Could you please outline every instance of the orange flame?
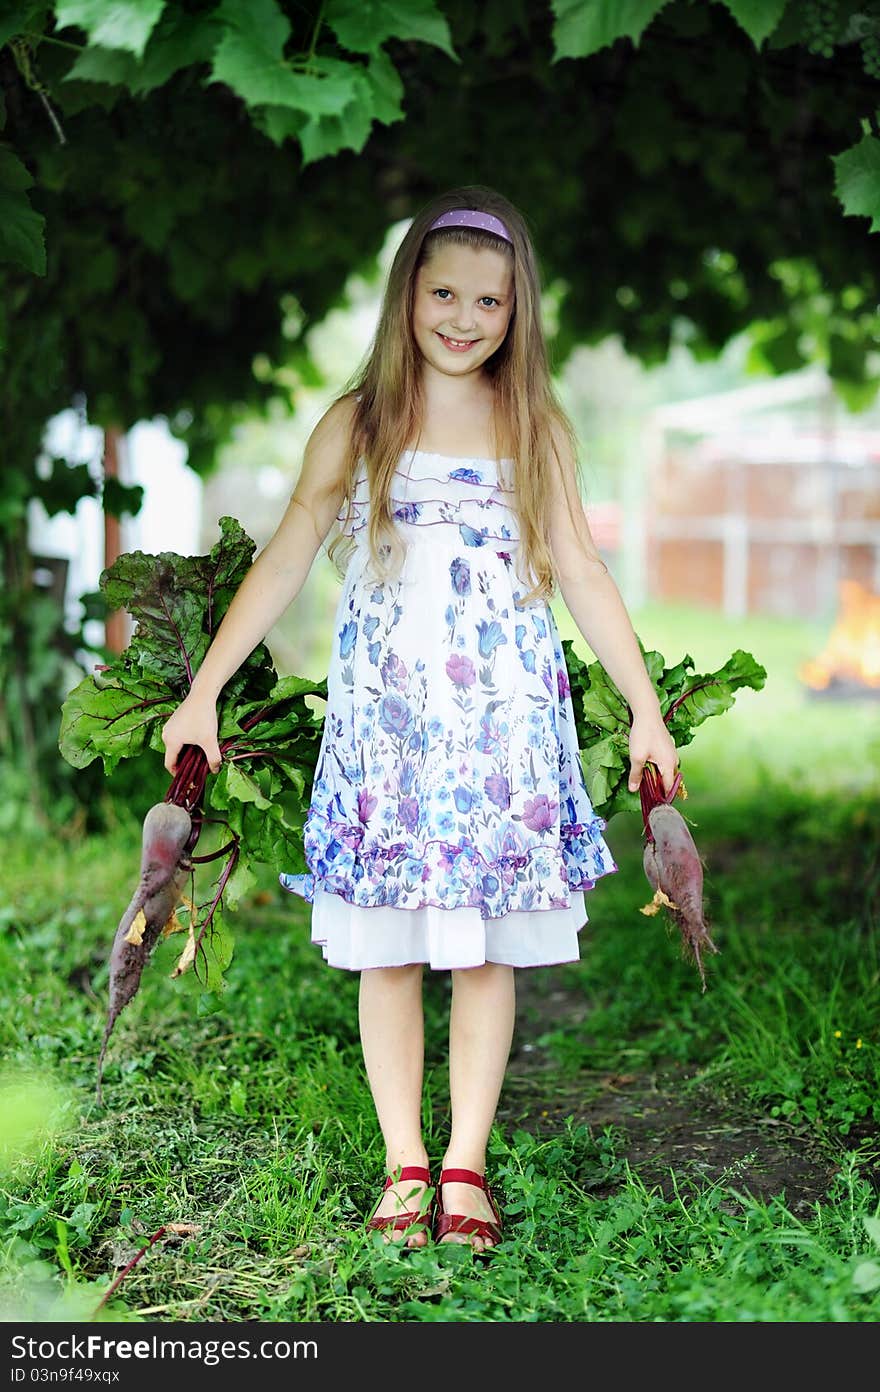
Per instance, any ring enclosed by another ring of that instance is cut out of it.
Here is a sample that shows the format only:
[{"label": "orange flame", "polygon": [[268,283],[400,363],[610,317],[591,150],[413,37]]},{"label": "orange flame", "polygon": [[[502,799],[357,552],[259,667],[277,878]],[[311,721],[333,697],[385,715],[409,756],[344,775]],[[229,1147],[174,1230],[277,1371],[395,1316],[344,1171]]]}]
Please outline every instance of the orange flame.
[{"label": "orange flame", "polygon": [[840,610],[825,647],[816,659],[808,661],[800,668],[800,677],[808,685],[817,690],[825,690],[834,679],[857,683],[874,688],[880,688],[880,597],[856,581],[845,581],[840,583]]}]

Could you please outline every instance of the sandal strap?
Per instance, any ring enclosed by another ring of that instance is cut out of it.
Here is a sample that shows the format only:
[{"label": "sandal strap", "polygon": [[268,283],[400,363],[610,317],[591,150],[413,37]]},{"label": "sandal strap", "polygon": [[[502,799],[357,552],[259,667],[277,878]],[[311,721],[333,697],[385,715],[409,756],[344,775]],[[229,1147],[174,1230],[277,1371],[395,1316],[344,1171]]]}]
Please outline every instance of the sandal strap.
[{"label": "sandal strap", "polygon": [[[502,1241],[502,1223],[500,1211],[485,1176],[469,1169],[457,1168],[446,1168],[441,1171],[438,1183],[438,1214],[435,1227],[435,1235],[438,1239],[451,1232],[489,1237],[497,1244]],[[485,1220],[449,1213],[443,1207],[441,1189],[445,1183],[462,1183],[481,1189],[487,1196],[495,1221]]]},{"label": "sandal strap", "polygon": [[431,1182],[430,1172],[427,1168],[418,1166],[404,1166],[398,1174],[389,1174],[386,1178],[384,1186],[386,1190],[399,1182],[409,1180],[417,1180],[430,1186]]},{"label": "sandal strap", "polygon": [[447,1183],[463,1183],[472,1185],[486,1191],[488,1187],[484,1176],[472,1170],[459,1168],[448,1168],[441,1171],[439,1182],[440,1185]]},{"label": "sandal strap", "polygon": [[367,1223],[367,1227],[376,1230],[384,1230],[390,1228],[394,1230],[403,1230],[411,1226],[416,1228],[431,1229],[431,1214],[429,1210],[421,1213],[407,1212],[380,1218],[370,1218]]},{"label": "sandal strap", "polygon": [[[401,1230],[412,1225],[430,1229],[432,1221],[433,1199],[425,1210],[415,1212],[408,1210],[383,1217],[371,1216],[367,1221],[367,1227],[378,1230],[392,1229]],[[430,1171],[425,1167],[417,1166],[404,1166],[398,1174],[391,1174],[386,1177],[383,1189],[383,1194],[393,1186],[401,1182],[414,1181],[422,1182],[431,1187]],[[402,1197],[410,1197],[409,1193]],[[380,1199],[375,1208],[379,1207]]]},{"label": "sandal strap", "polygon": [[500,1226],[494,1222],[452,1214],[443,1213],[437,1218],[435,1228],[435,1235],[438,1240],[449,1233],[454,1232],[466,1235],[477,1235],[483,1238],[489,1237],[496,1243],[500,1243],[502,1239],[502,1232]]}]

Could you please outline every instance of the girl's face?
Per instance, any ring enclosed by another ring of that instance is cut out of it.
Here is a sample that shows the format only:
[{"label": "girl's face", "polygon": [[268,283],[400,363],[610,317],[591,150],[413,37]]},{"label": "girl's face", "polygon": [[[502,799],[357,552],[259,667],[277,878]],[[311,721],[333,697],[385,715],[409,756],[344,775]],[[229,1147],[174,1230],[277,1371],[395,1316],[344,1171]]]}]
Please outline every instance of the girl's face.
[{"label": "girl's face", "polygon": [[447,243],[418,269],[414,290],[413,333],[425,362],[445,375],[464,376],[478,371],[503,342],[514,308],[512,263],[504,254],[490,249],[478,249]]}]

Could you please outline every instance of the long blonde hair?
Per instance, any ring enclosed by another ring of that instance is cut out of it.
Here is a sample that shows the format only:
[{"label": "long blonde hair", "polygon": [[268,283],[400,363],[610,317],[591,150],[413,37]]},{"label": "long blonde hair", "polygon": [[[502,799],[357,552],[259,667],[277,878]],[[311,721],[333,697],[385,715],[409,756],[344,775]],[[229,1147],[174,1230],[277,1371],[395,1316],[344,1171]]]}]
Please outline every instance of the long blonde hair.
[{"label": "long blonde hair", "polygon": [[[494,388],[493,439],[496,456],[514,460],[513,489],[520,534],[521,574],[536,580],[521,602],[552,598],[556,588],[548,532],[551,469],[560,467],[553,431],[562,431],[576,460],[578,452],[575,430],[560,404],[552,384],[540,312],[540,275],[532,243],[523,216],[505,197],[488,187],[470,184],[437,195],[417,213],[398,248],[389,273],[378,324],[368,356],[338,399],[355,399],[345,474],[348,509],[341,529],[328,546],[327,555],[342,573],[354,544],[344,530],[352,516],[351,499],[359,462],[364,460],[370,500],[367,536],[373,570],[383,580],[398,574],[406,549],[392,515],[391,494],[395,472],[410,441],[420,436],[423,411],[420,357],[411,328],[416,274],[439,246],[454,243],[477,249],[489,248],[511,259],[515,300],[504,342],[483,367]],[[428,230],[438,215],[461,207],[493,214],[506,223],[513,245],[488,232],[466,226]],[[569,511],[573,501],[566,489]]]}]

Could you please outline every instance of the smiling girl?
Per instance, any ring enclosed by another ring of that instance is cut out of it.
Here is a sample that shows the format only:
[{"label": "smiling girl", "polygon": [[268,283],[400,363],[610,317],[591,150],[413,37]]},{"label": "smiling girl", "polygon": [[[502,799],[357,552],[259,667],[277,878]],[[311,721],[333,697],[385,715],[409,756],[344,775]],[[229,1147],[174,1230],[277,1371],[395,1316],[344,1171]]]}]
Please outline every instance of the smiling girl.
[{"label": "smiling girl", "polygon": [[[501,1216],[485,1175],[487,1146],[513,1038],[516,970],[577,960],[587,891],[616,866],[587,796],[564,657],[549,600],[557,593],[630,707],[630,788],[636,789],[649,759],[671,789],[678,761],[627,612],[589,531],[577,485],[577,441],[552,387],[540,314],[540,277],[526,221],[509,201],[493,189],[471,185],[440,194],[415,216],[394,257],[371,350],[356,377],[322,417],[308,441],[298,482],[278,529],[241,584],[188,695],[162,730],[170,774],[185,743],[201,745],[214,772],[219,766],[216,707],[223,686],[297,595],[336,522],[328,553],[345,580],[336,611],[324,730],[304,833],[306,874],[281,873],[281,884],[312,903],[311,934],[330,966],[360,973],[359,1020],[365,1067],[385,1145],[386,1183],[367,1225],[413,1247],[433,1238],[486,1251],[501,1241]],[[452,975],[449,1050],[451,1125],[435,1189],[422,1126],[423,1046],[422,984],[424,967]]]}]

